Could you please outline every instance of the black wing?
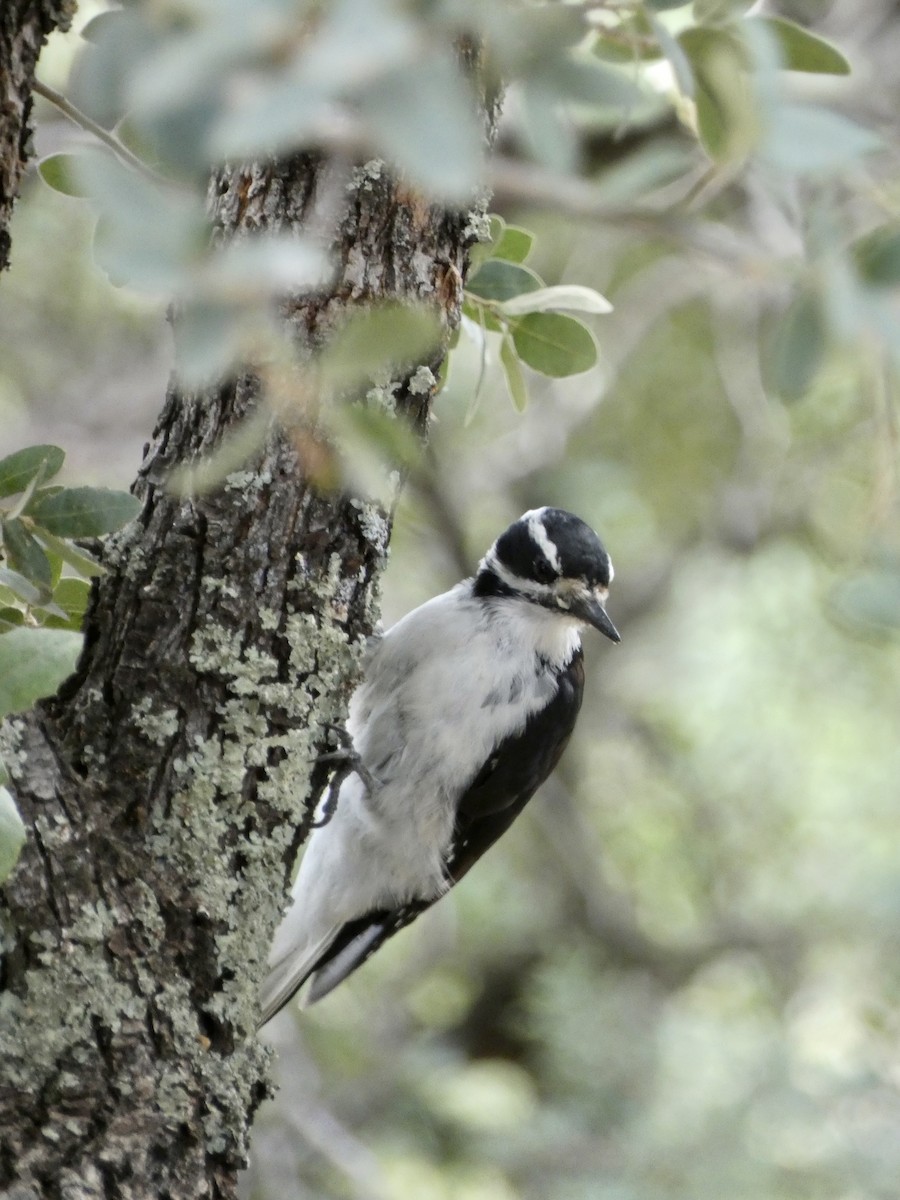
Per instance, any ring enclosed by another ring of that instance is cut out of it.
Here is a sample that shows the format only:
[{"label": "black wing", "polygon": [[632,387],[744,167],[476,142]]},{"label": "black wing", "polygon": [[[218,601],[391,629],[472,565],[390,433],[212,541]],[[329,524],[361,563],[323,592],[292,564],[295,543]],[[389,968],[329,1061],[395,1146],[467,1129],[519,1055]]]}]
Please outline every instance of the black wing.
[{"label": "black wing", "polygon": [[[448,881],[453,886],[509,827],[554,768],[568,743],[581,705],[584,680],[583,656],[580,647],[558,678],[558,691],[549,705],[528,719],[522,732],[500,743],[459,801],[453,845],[446,869]],[[310,973],[313,979],[306,1003],[318,1001],[360,966],[388,939],[434,903],[436,898],[414,901],[394,910],[376,910],[345,924]]]}]

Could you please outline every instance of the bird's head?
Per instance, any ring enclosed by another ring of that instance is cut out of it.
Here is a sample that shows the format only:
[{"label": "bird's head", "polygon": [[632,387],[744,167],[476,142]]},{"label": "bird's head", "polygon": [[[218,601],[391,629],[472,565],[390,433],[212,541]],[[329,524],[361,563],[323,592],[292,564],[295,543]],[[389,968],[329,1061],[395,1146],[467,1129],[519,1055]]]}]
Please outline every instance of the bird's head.
[{"label": "bird's head", "polygon": [[544,507],[526,512],[498,538],[480,563],[475,583],[476,594],[513,596],[591,625],[616,643],[621,637],[606,613],[605,606],[614,572],[610,557],[594,530],[576,516],[562,509]]}]

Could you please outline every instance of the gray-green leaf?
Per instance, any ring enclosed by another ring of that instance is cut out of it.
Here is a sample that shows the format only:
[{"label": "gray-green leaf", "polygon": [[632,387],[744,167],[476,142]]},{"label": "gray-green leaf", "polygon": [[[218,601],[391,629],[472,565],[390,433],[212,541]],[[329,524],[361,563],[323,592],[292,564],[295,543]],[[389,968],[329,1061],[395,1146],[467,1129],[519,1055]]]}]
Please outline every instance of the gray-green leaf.
[{"label": "gray-green leaf", "polygon": [[135,517],[140,509],[140,501],[128,493],[100,488],[82,487],[63,490],[54,494],[37,497],[28,514],[36,524],[53,534],[65,537],[79,537],[98,536],[118,530]]}]

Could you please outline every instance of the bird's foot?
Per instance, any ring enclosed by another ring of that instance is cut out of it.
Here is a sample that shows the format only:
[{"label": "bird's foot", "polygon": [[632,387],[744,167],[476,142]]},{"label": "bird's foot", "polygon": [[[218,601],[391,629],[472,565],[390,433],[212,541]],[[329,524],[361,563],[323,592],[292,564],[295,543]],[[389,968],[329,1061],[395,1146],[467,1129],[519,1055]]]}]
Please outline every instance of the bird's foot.
[{"label": "bird's foot", "polygon": [[329,823],[336,811],[340,787],[349,774],[356,773],[371,796],[379,788],[379,782],[367,768],[353,745],[351,735],[341,726],[323,721],[323,727],[335,734],[340,744],[338,748],[318,755],[312,761],[316,763],[336,763],[337,768],[330,780],[324,803],[319,806],[321,813],[312,823],[312,828],[319,828]]}]

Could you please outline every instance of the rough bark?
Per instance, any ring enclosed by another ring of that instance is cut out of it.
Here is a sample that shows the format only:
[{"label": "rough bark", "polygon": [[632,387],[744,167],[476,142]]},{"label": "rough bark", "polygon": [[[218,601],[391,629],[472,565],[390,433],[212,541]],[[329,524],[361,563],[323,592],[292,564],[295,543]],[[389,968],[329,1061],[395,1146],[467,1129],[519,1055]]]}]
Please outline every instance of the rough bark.
[{"label": "rough bark", "polygon": [[[295,438],[274,428],[257,460],[210,494],[181,500],[160,486],[170,468],[208,452],[257,403],[259,381],[249,375],[197,395],[171,390],[134,488],[144,504],[138,520],[106,548],[107,573],[93,599],[79,670],[57,697],[7,728],[4,757],[31,836],[0,907],[4,944],[0,1182],[15,1200],[231,1197],[244,1155],[250,1118],[267,1088],[266,1053],[255,1039],[256,991],[312,790],[322,784],[323,768],[310,762],[326,743],[322,721],[339,721],[377,605],[376,589],[389,535],[389,513],[345,495],[319,493],[303,477]],[[394,184],[375,164],[334,189],[321,162],[305,157],[291,163],[227,171],[214,181],[212,205],[222,233],[298,227],[312,220],[324,193],[347,205],[336,234],[337,282],[328,294],[296,298],[285,309],[303,343],[314,343],[349,304],[383,297],[415,298],[436,305],[448,329],[456,322],[470,229],[466,214],[447,214]],[[397,391],[398,408],[420,426],[426,421],[434,376],[419,368]]]},{"label": "rough bark", "polygon": [[0,6],[0,272],[9,265],[11,243],[8,228],[23,173],[29,156],[30,126],[34,72],[40,51],[48,35],[56,28],[66,28],[76,7],[74,0],[5,0]]}]

